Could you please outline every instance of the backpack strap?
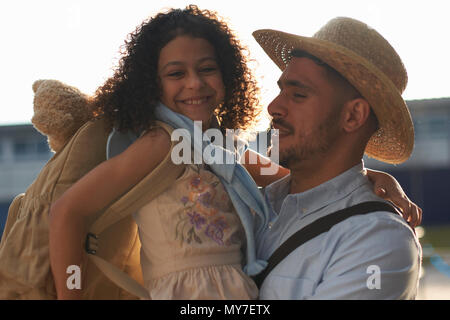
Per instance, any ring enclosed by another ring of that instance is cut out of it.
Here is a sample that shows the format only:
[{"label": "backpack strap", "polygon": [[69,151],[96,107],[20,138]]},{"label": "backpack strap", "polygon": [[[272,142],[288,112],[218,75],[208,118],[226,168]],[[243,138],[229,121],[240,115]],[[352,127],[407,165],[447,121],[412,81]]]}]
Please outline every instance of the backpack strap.
[{"label": "backpack strap", "polygon": [[[184,172],[185,165],[181,164],[177,165],[172,162],[171,155],[175,142],[172,142],[171,148],[164,160],[150,173],[143,179],[106,209],[102,215],[92,224],[86,237],[85,248],[91,260],[108,278],[119,286],[131,293],[141,298],[148,299],[150,298],[146,289],[120,269],[102,258],[96,255],[99,235],[102,231],[137,211],[172,185],[177,178]],[[171,135],[173,128],[161,122],[156,123],[163,128]]]},{"label": "backpack strap", "polygon": [[258,288],[260,288],[264,280],[271,271],[285,258],[294,250],[315,237],[330,230],[335,225],[352,216],[365,214],[378,211],[384,211],[391,212],[395,214],[400,214],[392,205],[384,202],[376,201],[368,201],[337,211],[319,219],[299,230],[290,237],[272,254],[268,260],[268,266],[260,273],[253,278]]},{"label": "backpack strap", "polygon": [[[176,142],[172,141],[171,147],[168,153],[164,159],[154,170],[106,209],[104,213],[93,223],[90,229],[90,233],[97,235],[115,223],[124,218],[137,211],[154,198],[164,191],[184,172],[185,166],[182,164],[174,164],[171,159],[171,152]],[[157,125],[166,130],[170,136],[174,129],[162,122],[157,121]]]}]

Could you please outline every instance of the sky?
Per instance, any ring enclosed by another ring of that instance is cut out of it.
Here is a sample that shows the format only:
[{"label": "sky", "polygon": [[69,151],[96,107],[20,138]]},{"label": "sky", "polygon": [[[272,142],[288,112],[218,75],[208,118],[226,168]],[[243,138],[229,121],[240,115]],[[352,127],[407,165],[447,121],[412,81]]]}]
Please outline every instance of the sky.
[{"label": "sky", "polygon": [[78,88],[83,92],[91,95],[112,73],[120,56],[119,49],[128,35],[144,20],[160,11],[173,7],[184,7],[193,2],[201,8],[214,10],[227,21],[239,38],[248,48],[253,62],[249,65],[254,69],[262,91],[261,102],[265,107],[278,93],[276,82],[282,73],[265,54],[250,34],[255,30],[269,28],[310,37],[332,18],[342,16],[358,19],[373,27],[387,39],[400,55],[408,72],[409,82],[403,96],[406,100],[450,97],[449,77],[450,73],[450,10],[450,0],[417,1],[413,0],[357,0],[326,0],[304,1],[297,0],[257,1],[233,0],[186,1],[140,0],[115,1],[93,0],[17,0],[0,2],[0,38],[1,42],[0,59],[0,125],[29,123],[33,114],[33,98],[32,83],[39,79],[56,79]]}]

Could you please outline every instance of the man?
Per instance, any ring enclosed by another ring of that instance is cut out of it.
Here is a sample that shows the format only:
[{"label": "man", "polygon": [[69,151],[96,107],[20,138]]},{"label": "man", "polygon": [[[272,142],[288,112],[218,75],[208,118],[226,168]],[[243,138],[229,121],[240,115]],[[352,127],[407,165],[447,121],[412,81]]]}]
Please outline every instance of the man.
[{"label": "man", "polygon": [[[374,158],[390,163],[403,163],[412,153],[414,137],[413,125],[406,105],[401,96],[407,81],[406,71],[398,55],[382,36],[362,22],[347,18],[337,18],[332,20],[311,38],[303,37],[272,30],[259,30],[254,33],[255,38],[269,56],[283,71],[278,83],[281,92],[267,108],[273,119],[273,127],[279,130],[280,163],[290,169],[292,174],[266,187],[266,196],[272,211],[269,226],[259,238],[258,256],[266,261],[279,246],[298,230],[339,210],[368,201],[383,201],[374,194],[365,172],[362,159],[364,153]],[[421,247],[413,231],[400,215],[383,210],[365,214],[357,214],[335,224],[331,228],[297,247],[267,275],[260,289],[260,299],[412,299],[416,297],[421,261]]]}]

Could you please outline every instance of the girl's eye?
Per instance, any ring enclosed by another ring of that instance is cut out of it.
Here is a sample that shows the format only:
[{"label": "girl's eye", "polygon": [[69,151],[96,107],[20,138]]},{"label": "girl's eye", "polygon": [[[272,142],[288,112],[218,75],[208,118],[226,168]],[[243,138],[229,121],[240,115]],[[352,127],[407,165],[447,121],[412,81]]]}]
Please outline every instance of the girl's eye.
[{"label": "girl's eye", "polygon": [[212,72],[217,70],[217,67],[212,67],[213,66],[209,67],[204,67],[200,69],[200,73],[201,72],[207,73]]}]

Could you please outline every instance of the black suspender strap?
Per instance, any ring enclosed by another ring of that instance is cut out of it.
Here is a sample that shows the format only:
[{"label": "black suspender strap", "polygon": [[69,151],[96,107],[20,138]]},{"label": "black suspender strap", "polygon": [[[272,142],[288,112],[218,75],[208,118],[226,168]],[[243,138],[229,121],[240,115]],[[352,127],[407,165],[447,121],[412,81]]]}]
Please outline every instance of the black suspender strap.
[{"label": "black suspender strap", "polygon": [[280,262],[294,250],[306,242],[321,234],[330,230],[335,225],[352,216],[357,215],[365,214],[378,211],[384,211],[391,212],[395,214],[400,214],[393,205],[384,202],[376,201],[368,201],[343,209],[318,219],[312,223],[297,231],[290,237],[277,249],[275,251],[268,260],[268,265],[262,272],[255,276],[253,278],[256,284],[259,288],[267,276],[275,267]]}]

